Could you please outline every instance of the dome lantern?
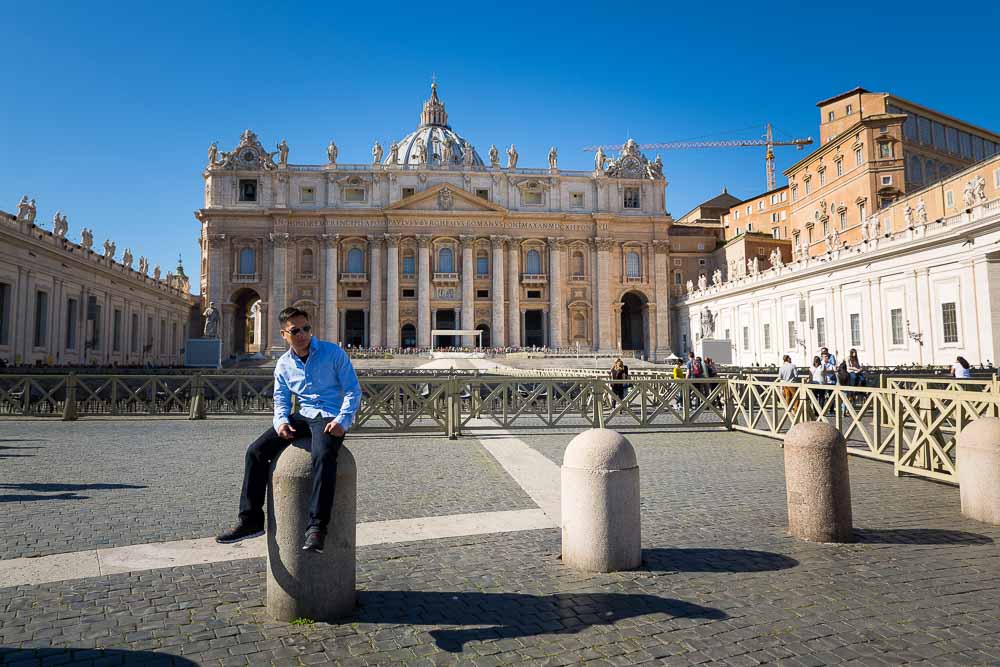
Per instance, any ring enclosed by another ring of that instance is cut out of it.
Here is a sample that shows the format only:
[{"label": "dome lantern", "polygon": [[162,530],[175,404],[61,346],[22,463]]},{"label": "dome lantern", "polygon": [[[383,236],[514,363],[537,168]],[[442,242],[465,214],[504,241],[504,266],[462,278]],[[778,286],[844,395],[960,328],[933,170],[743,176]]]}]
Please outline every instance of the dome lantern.
[{"label": "dome lantern", "polygon": [[445,106],[438,97],[437,92],[437,85],[435,81],[431,86],[432,90],[431,97],[424,103],[421,115],[421,126],[448,126],[447,117]]}]

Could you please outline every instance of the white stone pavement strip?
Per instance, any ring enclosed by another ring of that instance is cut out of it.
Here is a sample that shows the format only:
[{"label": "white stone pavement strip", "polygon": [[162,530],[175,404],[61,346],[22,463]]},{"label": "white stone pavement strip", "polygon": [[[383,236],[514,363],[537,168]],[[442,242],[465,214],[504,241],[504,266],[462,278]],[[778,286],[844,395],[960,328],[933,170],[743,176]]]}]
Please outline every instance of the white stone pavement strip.
[{"label": "white stone pavement strip", "polygon": [[[474,432],[482,444],[516,482],[550,518],[555,526],[561,525],[560,514],[561,510],[560,489],[561,485],[560,468],[544,455],[513,436],[509,431],[497,428]],[[486,427],[497,424],[491,420],[481,419],[470,419],[469,424],[476,427]]]},{"label": "white stone pavement strip", "polygon": [[[31,585],[112,574],[243,559],[265,557],[265,539],[261,537],[231,545],[219,545],[211,538],[147,544],[77,552],[34,558],[20,558],[0,561],[0,588],[23,585]],[[358,524],[357,544],[361,546],[551,528],[557,525],[541,509],[477,513],[374,522]]]}]

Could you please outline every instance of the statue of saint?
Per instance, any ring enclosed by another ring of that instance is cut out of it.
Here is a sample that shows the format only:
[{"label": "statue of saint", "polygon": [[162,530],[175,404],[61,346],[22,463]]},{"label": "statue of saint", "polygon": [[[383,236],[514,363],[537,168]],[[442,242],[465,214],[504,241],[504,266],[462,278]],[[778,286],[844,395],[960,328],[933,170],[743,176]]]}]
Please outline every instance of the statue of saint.
[{"label": "statue of saint", "polygon": [[473,147],[469,141],[464,144],[462,157],[463,159],[463,165],[466,167],[472,167],[474,164],[474,155],[475,155]]},{"label": "statue of saint", "polygon": [[707,278],[704,274],[700,274],[698,278],[698,290],[704,291],[707,287]]},{"label": "statue of saint", "polygon": [[17,206],[17,210],[16,221],[27,221],[27,217],[30,209],[29,201],[27,195],[23,195]]},{"label": "statue of saint", "polygon": [[116,253],[116,244],[110,240],[106,239],[104,243],[104,257],[107,259],[113,259]]},{"label": "statue of saint", "polygon": [[382,162],[383,154],[383,149],[379,142],[376,140],[373,146],[372,150],[373,164],[377,165]]},{"label": "statue of saint", "polygon": [[716,268],[712,276],[712,281],[713,285],[717,287],[722,285],[723,280],[722,277],[722,273],[720,269]]},{"label": "statue of saint", "polygon": [[390,154],[388,164],[393,165],[398,164],[399,148],[398,142],[393,141],[390,147]]},{"label": "statue of saint", "polygon": [[148,271],[148,259],[144,256],[140,256],[138,263],[138,270],[140,274],[146,275]]},{"label": "statue of saint", "polygon": [[595,155],[595,170],[602,173],[605,171],[607,158],[602,148],[598,146],[598,149]]},{"label": "statue of saint", "polygon": [[651,166],[652,175],[657,178],[663,178],[663,162],[660,156],[661,155],[657,155]]},{"label": "statue of saint", "polygon": [[917,218],[918,223],[922,225],[922,226],[926,226],[928,222],[927,208],[924,199],[921,197],[918,201],[916,210]]},{"label": "statue of saint", "polygon": [[838,250],[842,247],[839,230],[834,229],[832,233],[832,238],[833,250]]},{"label": "statue of saint", "polygon": [[422,139],[418,139],[414,144],[413,155],[417,163],[421,165],[426,164],[426,148]]},{"label": "statue of saint", "polygon": [[161,277],[161,269],[159,265],[156,265],[153,270],[153,276],[154,280],[159,281]]},{"label": "statue of saint", "polygon": [[286,140],[283,139],[280,143],[276,145],[277,150],[279,157],[279,166],[283,167],[287,167],[288,161],[288,146]]},{"label": "statue of saint", "polygon": [[689,280],[687,281],[686,282],[686,290],[689,295],[693,293],[694,289],[694,285],[693,281]]},{"label": "statue of saint", "polygon": [[53,221],[53,233],[56,238],[64,239],[68,231],[68,220],[65,215],[56,214]]},{"label": "statue of saint", "polygon": [[906,227],[912,229],[913,227],[913,209],[908,201],[904,208],[903,215],[904,219],[904,223]]},{"label": "statue of saint", "polygon": [[495,144],[491,144],[489,151],[489,156],[491,167],[496,168],[500,167],[499,152]]},{"label": "statue of saint", "polygon": [[453,162],[453,142],[450,137],[446,136],[442,146],[442,151],[441,164],[448,166]]},{"label": "statue of saint", "polygon": [[213,142],[208,149],[208,168],[215,166],[217,160],[218,152],[217,142]]},{"label": "statue of saint", "polygon": [[870,240],[876,240],[880,235],[880,224],[878,216],[873,215],[869,219],[868,226],[869,224],[869,232]]},{"label": "statue of saint", "polygon": [[554,170],[558,168],[557,163],[557,149],[553,145],[548,153],[548,159],[549,169]]},{"label": "statue of saint", "polygon": [[967,183],[963,191],[963,199],[964,203],[967,208],[972,207],[976,201],[976,189],[977,183],[974,178]]},{"label": "statue of saint", "polygon": [[984,202],[988,199],[985,193],[986,181],[982,175],[978,175],[975,180],[975,192],[976,200],[980,203]]},{"label": "statue of saint", "polygon": [[130,248],[126,248],[123,254],[122,263],[126,266],[131,269],[133,262],[133,256]]},{"label": "statue of saint", "polygon": [[512,169],[517,168],[518,154],[513,143],[507,151],[508,160],[507,169]]},{"label": "statue of saint", "polygon": [[85,228],[81,228],[81,247],[86,251],[90,251],[93,245],[93,235],[92,230]]},{"label": "statue of saint", "polygon": [[338,153],[338,149],[336,145],[332,139],[327,148],[328,164],[332,166],[336,164]]},{"label": "statue of saint", "polygon": [[203,334],[203,338],[219,338],[219,325],[221,316],[219,311],[215,306],[215,302],[209,302],[208,308],[202,314],[205,319]]}]

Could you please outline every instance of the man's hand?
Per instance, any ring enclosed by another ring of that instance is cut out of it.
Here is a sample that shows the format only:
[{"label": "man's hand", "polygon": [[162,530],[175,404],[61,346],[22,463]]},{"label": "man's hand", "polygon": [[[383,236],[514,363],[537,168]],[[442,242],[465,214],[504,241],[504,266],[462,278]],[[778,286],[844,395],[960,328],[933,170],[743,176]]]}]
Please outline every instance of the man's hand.
[{"label": "man's hand", "polygon": [[345,433],[346,433],[344,429],[340,424],[335,421],[329,421],[324,428],[324,432],[331,435],[335,437],[344,437]]},{"label": "man's hand", "polygon": [[295,438],[295,430],[290,424],[286,423],[280,426],[277,430],[278,436],[284,439],[290,440]]}]

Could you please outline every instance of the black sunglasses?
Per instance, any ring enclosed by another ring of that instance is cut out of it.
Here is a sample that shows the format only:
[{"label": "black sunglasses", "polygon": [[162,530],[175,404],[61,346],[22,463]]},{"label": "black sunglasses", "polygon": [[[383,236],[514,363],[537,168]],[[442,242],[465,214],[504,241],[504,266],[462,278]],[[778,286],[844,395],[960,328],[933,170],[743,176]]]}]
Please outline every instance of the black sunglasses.
[{"label": "black sunglasses", "polygon": [[291,336],[294,336],[301,332],[310,333],[312,329],[311,325],[306,325],[300,328],[298,327],[294,327],[285,331],[285,332]]}]

